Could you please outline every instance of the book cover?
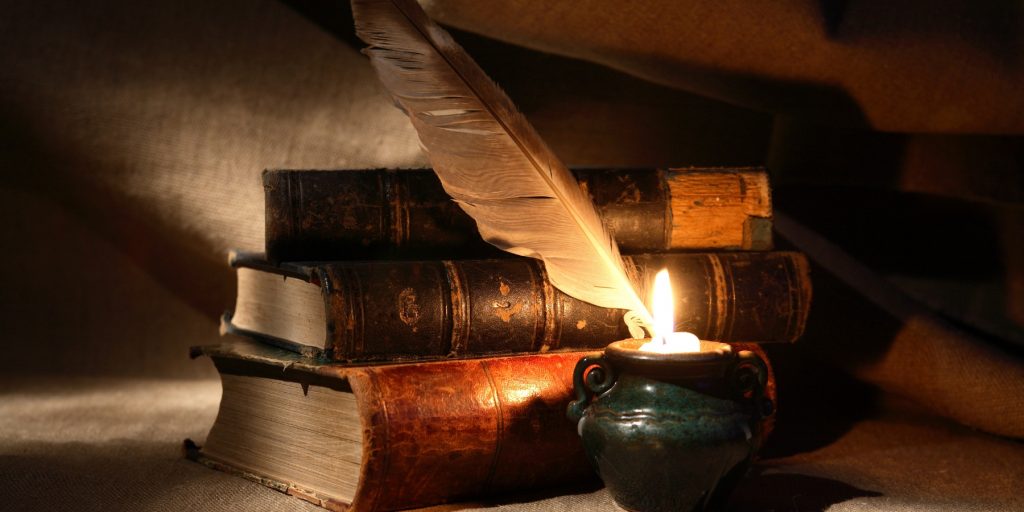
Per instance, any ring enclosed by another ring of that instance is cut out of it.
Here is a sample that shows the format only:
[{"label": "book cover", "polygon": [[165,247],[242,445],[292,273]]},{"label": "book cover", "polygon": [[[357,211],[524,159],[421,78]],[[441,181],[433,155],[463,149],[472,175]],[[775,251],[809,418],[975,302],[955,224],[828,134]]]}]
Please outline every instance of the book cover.
[{"label": "book cover", "polygon": [[[234,312],[225,316],[225,330],[257,336],[302,353],[323,354],[336,361],[359,362],[454,358],[601,348],[614,341],[630,337],[622,318],[624,311],[598,307],[563,294],[548,282],[540,262],[523,257],[498,260],[465,260],[287,263],[274,266],[258,256],[243,255],[234,259],[239,278],[239,293]],[[681,253],[636,255],[628,258],[643,274],[669,268],[675,297],[677,330],[692,332],[703,340],[759,342],[793,342],[802,334],[812,298],[806,257],[795,252],[748,252],[744,253]],[[256,289],[268,300],[252,301]]]},{"label": "book cover", "polygon": [[[507,492],[566,484],[595,478],[573,424],[564,414],[572,397],[572,371],[582,352],[408,364],[351,367],[327,364],[263,344],[234,338],[229,344],[193,348],[193,358],[202,355],[212,358],[226,385],[220,411],[203,448],[186,440],[186,455],[210,467],[235,474],[330,509],[362,511],[406,509]],[[325,468],[296,468],[294,459],[303,449],[315,453],[309,464],[327,465],[334,453],[332,436],[307,437],[310,426],[344,424],[342,417],[317,417],[331,408],[307,398],[325,394],[350,395],[357,420],[347,429],[358,438],[359,450],[341,450],[340,457],[360,456],[347,466],[353,486],[332,486],[329,476],[315,476]],[[276,388],[289,385],[298,402],[283,412],[267,405],[274,398],[249,389],[243,394],[233,389],[238,378],[271,381]],[[282,422],[299,424],[293,431],[282,427],[268,436],[259,425],[280,412]],[[243,435],[227,431],[228,422],[241,423]]]},{"label": "book cover", "polygon": [[[272,262],[344,259],[417,259],[465,257],[486,258],[506,255],[480,239],[474,221],[459,208],[444,191],[437,177],[429,170],[270,170],[263,173],[266,207],[266,255]],[[766,250],[771,248],[771,202],[767,173],[762,168],[692,168],[688,169],[580,169],[573,171],[583,189],[592,197],[604,221],[625,254],[679,250]]]}]

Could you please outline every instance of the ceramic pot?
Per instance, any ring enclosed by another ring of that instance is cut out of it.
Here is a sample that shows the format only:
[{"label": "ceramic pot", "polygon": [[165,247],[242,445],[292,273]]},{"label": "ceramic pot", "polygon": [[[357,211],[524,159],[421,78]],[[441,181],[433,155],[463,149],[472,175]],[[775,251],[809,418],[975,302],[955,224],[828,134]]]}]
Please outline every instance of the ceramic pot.
[{"label": "ceramic pot", "polygon": [[624,340],[610,345],[602,356],[582,358],[574,370],[575,399],[568,408],[568,417],[578,423],[578,430],[588,456],[618,505],[630,511],[700,511],[720,508],[735,484],[746,471],[762,441],[761,419],[773,413],[773,404],[765,395],[766,369],[763,361],[749,351],[735,351],[727,344],[702,341],[700,353],[664,354],[639,351],[639,345],[648,340]]}]

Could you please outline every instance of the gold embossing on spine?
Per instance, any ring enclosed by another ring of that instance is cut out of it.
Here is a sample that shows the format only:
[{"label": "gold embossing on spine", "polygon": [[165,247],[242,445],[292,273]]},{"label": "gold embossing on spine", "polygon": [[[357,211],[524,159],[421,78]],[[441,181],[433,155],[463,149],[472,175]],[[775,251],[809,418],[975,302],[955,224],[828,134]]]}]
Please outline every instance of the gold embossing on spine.
[{"label": "gold embossing on spine", "polygon": [[394,248],[405,247],[409,237],[409,217],[407,205],[409,192],[406,187],[402,187],[402,181],[397,173],[388,171],[380,173],[382,184],[388,204],[388,231]]},{"label": "gold embossing on spine", "polygon": [[540,342],[538,347],[536,341],[532,349],[539,352],[546,352],[550,350],[559,348],[559,342],[561,336],[560,328],[561,324],[560,319],[562,317],[561,304],[558,298],[559,296],[554,287],[550,282],[542,265],[534,265],[533,268],[537,270],[539,286],[541,294],[542,307],[538,309],[543,318],[543,331],[534,339]]},{"label": "gold embossing on spine", "polygon": [[790,321],[787,331],[791,340],[795,340],[802,336],[805,328],[813,293],[809,264],[804,254],[794,253],[792,257],[786,260],[786,268],[792,302]]},{"label": "gold embossing on spine", "polygon": [[458,263],[448,260],[443,261],[446,274],[446,280],[449,288],[450,304],[451,333],[448,356],[453,357],[463,354],[467,351],[469,334],[469,315],[468,304],[464,282]]},{"label": "gold embossing on spine", "polygon": [[706,275],[709,281],[709,289],[711,293],[711,298],[708,302],[709,310],[709,320],[708,331],[713,334],[708,339],[717,340],[726,339],[726,332],[731,331],[731,323],[733,319],[730,309],[730,304],[736,301],[731,299],[734,295],[731,283],[726,277],[722,262],[717,255],[709,253],[706,257],[707,267]]},{"label": "gold embossing on spine", "polygon": [[657,182],[659,191],[663,200],[664,211],[663,234],[662,250],[673,250],[673,228],[674,230],[672,191],[669,185],[671,173],[659,168],[656,172],[658,177]]},{"label": "gold embossing on spine", "polygon": [[485,490],[489,488],[498,469],[503,447],[503,440],[505,437],[505,412],[498,386],[488,367],[488,360],[479,360],[480,369],[485,376],[490,387],[492,393],[494,404],[493,410],[496,424],[493,455],[487,471],[487,475],[481,484],[481,488]]},{"label": "gold embossing on spine", "polygon": [[337,360],[358,360],[365,350],[364,341],[364,316],[362,300],[363,295],[362,284],[357,273],[350,268],[334,267],[329,269],[321,268],[317,269],[326,302],[328,323],[327,328],[328,342],[327,347],[331,352],[331,358]]}]

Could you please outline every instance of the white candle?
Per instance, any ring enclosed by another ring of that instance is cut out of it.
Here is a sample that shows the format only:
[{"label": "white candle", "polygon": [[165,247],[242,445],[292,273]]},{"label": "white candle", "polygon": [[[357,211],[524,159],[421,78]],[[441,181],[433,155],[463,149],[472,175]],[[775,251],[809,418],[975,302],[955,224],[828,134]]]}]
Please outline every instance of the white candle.
[{"label": "white candle", "polygon": [[696,352],[700,352],[700,339],[695,335],[688,332],[672,332],[667,337],[660,339],[655,339],[642,345],[639,350],[647,352],[653,352],[666,354],[671,353]]},{"label": "white candle", "polygon": [[700,339],[695,335],[688,332],[674,332],[674,304],[671,286],[667,269],[663,269],[656,275],[652,305],[652,315],[654,319],[654,336],[651,341],[641,345],[640,350],[646,352],[667,353],[700,352]]}]

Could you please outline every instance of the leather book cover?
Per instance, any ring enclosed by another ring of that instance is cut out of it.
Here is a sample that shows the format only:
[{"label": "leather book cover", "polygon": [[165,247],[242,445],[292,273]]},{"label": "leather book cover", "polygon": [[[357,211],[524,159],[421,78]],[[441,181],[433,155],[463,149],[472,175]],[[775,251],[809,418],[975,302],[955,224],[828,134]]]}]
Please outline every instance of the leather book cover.
[{"label": "leather book cover", "polygon": [[[601,348],[612,342],[630,337],[622,318],[624,311],[598,307],[567,296],[549,283],[539,262],[525,257],[497,260],[286,263],[276,267],[255,256],[235,258],[234,266],[255,268],[317,283],[322,288],[327,326],[323,349],[327,358],[344,362],[362,362],[456,358]],[[675,297],[677,330],[690,331],[705,340],[757,342],[793,342],[802,334],[811,302],[811,285],[806,257],[796,252],[656,253],[629,257],[642,274],[653,274],[662,268],[669,268]],[[277,339],[278,344],[289,348],[290,344]]]},{"label": "leather book cover", "polygon": [[[506,255],[480,239],[473,220],[452,201],[431,170],[268,170],[263,175],[266,215],[266,255],[271,262],[345,259],[490,258]],[[589,193],[624,254],[681,250],[766,250],[771,248],[771,203],[767,173],[761,168],[695,168],[687,169],[575,169],[581,187]]]},{"label": "leather book cover", "polygon": [[596,478],[586,458],[574,424],[566,418],[566,407],[573,397],[572,372],[577,360],[589,353],[579,352],[425,363],[351,367],[327,364],[264,344],[237,339],[227,344],[194,348],[192,356],[210,356],[221,374],[263,377],[300,383],[305,386],[321,386],[354,394],[362,425],[362,461],[357,489],[352,502],[266,475],[259,475],[204,454],[201,448],[186,440],[186,455],[210,467],[232,473],[330,509],[364,511],[405,509],[521,490],[561,485]]}]

